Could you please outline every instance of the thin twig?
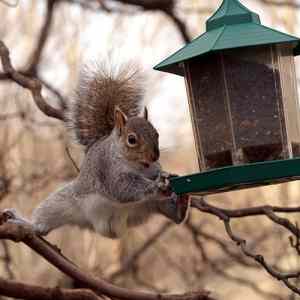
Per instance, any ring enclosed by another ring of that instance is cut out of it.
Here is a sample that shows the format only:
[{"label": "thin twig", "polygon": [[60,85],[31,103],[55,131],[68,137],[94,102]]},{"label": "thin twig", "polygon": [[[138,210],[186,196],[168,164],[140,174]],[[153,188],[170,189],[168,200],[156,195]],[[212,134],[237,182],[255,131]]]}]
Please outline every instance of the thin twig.
[{"label": "thin twig", "polygon": [[65,147],[66,152],[68,156],[68,157],[72,163],[73,167],[77,170],[78,174],[80,171],[80,169],[77,165],[72,156],[68,147]]},{"label": "thin twig", "polygon": [[299,239],[300,234],[299,229],[288,220],[288,219],[277,216],[274,212],[287,213],[293,213],[300,212],[300,207],[287,207],[265,206],[231,210],[217,207],[207,203],[203,198],[192,198],[192,206],[203,212],[211,214],[216,216],[222,220],[226,231],[231,240],[235,242],[242,250],[243,254],[257,262],[273,277],[282,282],[295,293],[300,294],[300,289],[298,288],[289,281],[292,279],[300,279],[300,271],[292,272],[284,272],[276,269],[266,262],[265,258],[262,255],[254,253],[247,245],[246,240],[233,233],[231,225],[231,218],[239,218],[259,215],[268,217],[273,222],[285,228]]},{"label": "thin twig", "polygon": [[5,44],[0,40],[0,55],[3,68],[4,72],[14,81],[21,86],[30,90],[33,98],[38,108],[45,114],[50,117],[52,117],[60,120],[64,120],[64,115],[63,110],[57,109],[49,105],[45,100],[41,94],[42,85],[37,79],[28,77],[15,70],[12,65],[10,59],[9,51]]},{"label": "thin twig", "polygon": [[5,240],[2,240],[1,242],[3,247],[4,253],[3,259],[5,267],[5,269],[9,279],[14,279],[15,277],[13,272],[11,268],[11,263],[12,261],[7,243]]}]

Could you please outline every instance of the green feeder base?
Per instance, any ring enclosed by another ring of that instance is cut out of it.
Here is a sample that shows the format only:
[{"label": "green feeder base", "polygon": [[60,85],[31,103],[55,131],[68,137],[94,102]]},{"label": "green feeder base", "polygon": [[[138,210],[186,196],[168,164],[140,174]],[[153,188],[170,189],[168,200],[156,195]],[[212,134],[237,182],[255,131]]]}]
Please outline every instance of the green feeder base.
[{"label": "green feeder base", "polygon": [[281,160],[254,163],[238,166],[231,166],[207,171],[186,176],[171,178],[171,186],[176,194],[183,194],[190,193],[200,195],[205,195],[231,191],[239,189],[250,188],[254,187],[281,183],[300,179],[300,158],[293,159]]}]

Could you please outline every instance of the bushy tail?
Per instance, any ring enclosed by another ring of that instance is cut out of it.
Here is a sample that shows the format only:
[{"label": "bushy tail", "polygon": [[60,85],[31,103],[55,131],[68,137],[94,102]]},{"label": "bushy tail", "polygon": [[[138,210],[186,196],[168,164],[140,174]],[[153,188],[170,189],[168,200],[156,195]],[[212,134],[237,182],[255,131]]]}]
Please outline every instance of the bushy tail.
[{"label": "bushy tail", "polygon": [[87,146],[91,145],[97,140],[102,138],[110,134],[114,126],[114,110],[115,106],[119,106],[122,111],[129,117],[137,116],[140,113],[144,94],[143,83],[143,77],[138,67],[129,63],[116,67],[107,66],[105,63],[84,67],[81,74],[79,84],[76,91],[75,97],[69,105],[67,116],[69,126],[74,133],[77,141],[81,144]]}]

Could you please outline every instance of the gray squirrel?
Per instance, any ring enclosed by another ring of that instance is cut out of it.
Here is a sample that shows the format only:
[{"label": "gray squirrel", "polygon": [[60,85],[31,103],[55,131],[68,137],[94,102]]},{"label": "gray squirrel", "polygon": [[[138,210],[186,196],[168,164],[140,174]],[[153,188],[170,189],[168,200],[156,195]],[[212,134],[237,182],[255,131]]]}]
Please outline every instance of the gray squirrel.
[{"label": "gray squirrel", "polygon": [[29,227],[38,235],[47,235],[50,231],[67,224],[79,226],[83,228],[89,228],[108,238],[118,238],[123,236],[129,228],[137,226],[146,222],[150,216],[156,213],[161,214],[177,223],[181,223],[187,214],[188,200],[173,193],[169,185],[169,174],[163,171],[159,163],[159,136],[157,131],[149,121],[147,109],[142,113],[143,90],[142,79],[138,70],[132,69],[126,65],[116,71],[108,71],[102,65],[98,65],[92,69],[84,69],[74,99],[68,105],[65,117],[69,128],[74,134],[78,142],[85,147],[85,155],[78,176],[58,190],[48,196],[33,212],[31,220],[27,220],[17,214],[14,209],[4,210],[9,222],[20,223]]}]

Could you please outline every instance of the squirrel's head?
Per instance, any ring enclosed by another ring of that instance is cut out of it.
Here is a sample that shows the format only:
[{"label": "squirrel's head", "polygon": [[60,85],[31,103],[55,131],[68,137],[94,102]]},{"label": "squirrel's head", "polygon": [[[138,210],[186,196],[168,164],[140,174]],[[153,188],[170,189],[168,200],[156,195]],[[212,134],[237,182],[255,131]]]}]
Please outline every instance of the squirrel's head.
[{"label": "squirrel's head", "polygon": [[119,107],[115,107],[115,129],[119,138],[123,154],[127,160],[138,163],[145,167],[149,167],[151,163],[152,163],[158,160],[160,155],[159,148],[159,135],[157,131],[153,126],[148,120],[148,113],[146,108],[145,108],[143,116],[129,118],[124,114]]}]

